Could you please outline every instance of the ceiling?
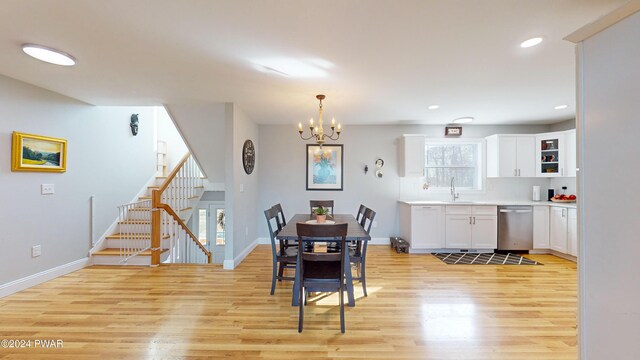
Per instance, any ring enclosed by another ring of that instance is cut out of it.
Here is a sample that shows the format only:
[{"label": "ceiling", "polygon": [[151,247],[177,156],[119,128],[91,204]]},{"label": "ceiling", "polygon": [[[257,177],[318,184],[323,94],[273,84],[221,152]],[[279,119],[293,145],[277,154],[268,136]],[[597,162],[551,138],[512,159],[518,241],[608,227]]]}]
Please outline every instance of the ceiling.
[{"label": "ceiling", "polygon": [[[343,125],[416,123],[445,124],[458,117],[474,116],[474,124],[546,124],[575,117],[575,72],[574,45],[561,38],[627,2],[623,0],[327,0],[231,0],[227,1],[167,0],[2,0],[0,15],[0,73],[95,105],[151,105],[180,103],[235,102],[252,119],[261,124],[293,124],[318,116],[316,94],[326,94],[325,117],[335,116]],[[23,54],[19,45],[29,42],[49,46],[75,55],[77,66],[63,67],[42,63]],[[518,47],[523,40],[542,35],[543,44],[525,49]],[[289,73],[289,77],[266,69],[265,65]],[[311,67],[301,74],[292,64]],[[567,109],[554,111],[554,105],[569,104]],[[441,105],[436,111],[426,109],[433,104]]]}]

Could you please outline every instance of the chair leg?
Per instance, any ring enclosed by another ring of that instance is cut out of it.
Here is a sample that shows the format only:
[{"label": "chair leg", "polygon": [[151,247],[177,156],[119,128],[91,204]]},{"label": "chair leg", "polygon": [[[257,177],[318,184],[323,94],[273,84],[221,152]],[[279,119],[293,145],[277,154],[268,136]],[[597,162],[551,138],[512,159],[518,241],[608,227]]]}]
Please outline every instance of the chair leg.
[{"label": "chair leg", "polygon": [[276,274],[277,262],[275,261],[273,262],[272,271],[272,283],[270,295],[274,295],[275,291],[276,281]]},{"label": "chair leg", "polygon": [[301,333],[303,329],[304,306],[304,302],[307,300],[304,297],[304,292],[305,292],[302,285],[300,287],[300,292],[299,297],[300,295],[299,304],[299,317],[298,332]]},{"label": "chair leg", "polygon": [[339,292],[340,312],[340,313],[341,333],[345,333],[345,329],[344,312],[344,289],[342,285]]},{"label": "chair leg", "polygon": [[[278,277],[283,277],[284,266],[285,264],[281,262],[279,264]],[[278,279],[278,281],[283,281],[280,279]]]},{"label": "chair leg", "polygon": [[367,297],[366,282],[365,263],[361,263],[361,272],[360,276],[363,289],[364,296]]}]

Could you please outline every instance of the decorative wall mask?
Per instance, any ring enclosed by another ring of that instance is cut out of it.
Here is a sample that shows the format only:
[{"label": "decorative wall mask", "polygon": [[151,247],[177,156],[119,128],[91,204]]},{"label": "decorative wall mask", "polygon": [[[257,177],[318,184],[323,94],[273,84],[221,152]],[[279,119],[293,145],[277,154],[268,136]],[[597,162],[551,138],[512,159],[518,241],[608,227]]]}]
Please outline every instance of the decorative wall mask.
[{"label": "decorative wall mask", "polygon": [[131,131],[133,136],[136,136],[138,134],[139,128],[139,123],[138,114],[132,114],[131,117],[130,121],[130,125]]}]

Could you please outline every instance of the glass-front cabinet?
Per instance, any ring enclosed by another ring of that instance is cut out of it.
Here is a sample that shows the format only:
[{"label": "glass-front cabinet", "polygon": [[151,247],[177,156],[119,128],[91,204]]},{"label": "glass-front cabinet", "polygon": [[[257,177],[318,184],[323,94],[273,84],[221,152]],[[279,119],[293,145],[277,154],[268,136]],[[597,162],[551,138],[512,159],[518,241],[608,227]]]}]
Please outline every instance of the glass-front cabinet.
[{"label": "glass-front cabinet", "polygon": [[537,136],[536,151],[537,156],[536,163],[536,172],[538,177],[558,177],[565,176],[565,155],[565,134],[561,132],[557,133],[540,134]]}]

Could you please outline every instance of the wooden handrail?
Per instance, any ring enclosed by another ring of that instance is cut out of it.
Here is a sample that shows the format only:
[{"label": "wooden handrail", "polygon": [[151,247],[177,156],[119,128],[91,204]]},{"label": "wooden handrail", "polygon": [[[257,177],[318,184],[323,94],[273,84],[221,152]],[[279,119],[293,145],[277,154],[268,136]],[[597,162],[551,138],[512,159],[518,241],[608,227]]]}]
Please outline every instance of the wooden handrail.
[{"label": "wooden handrail", "polygon": [[182,220],[169,205],[165,204],[161,204],[160,207],[168,213],[186,232],[189,236],[207,256],[208,260],[208,263],[211,263],[211,257],[212,255],[210,251],[205,248]]},{"label": "wooden handrail", "polygon": [[161,210],[166,211],[186,232],[189,236],[207,256],[208,263],[211,263],[212,257],[211,252],[206,249],[199,241],[182,220],[170,206],[169,204],[162,203],[162,194],[167,188],[185,164],[191,155],[190,153],[187,153],[181,160],[168,176],[159,189],[152,191],[152,234],[151,239],[152,261],[152,265],[160,265],[161,231]]},{"label": "wooden handrail", "polygon": [[158,191],[162,194],[164,192],[171,182],[176,176],[182,167],[186,162],[190,156],[192,154],[188,153],[181,159],[181,160],[168,176],[166,180],[164,182],[160,187]]}]

